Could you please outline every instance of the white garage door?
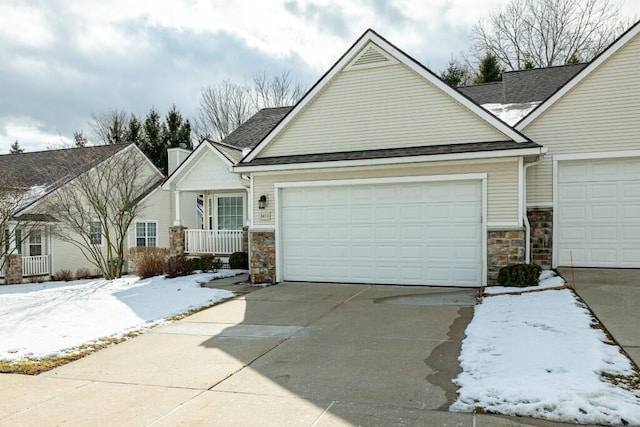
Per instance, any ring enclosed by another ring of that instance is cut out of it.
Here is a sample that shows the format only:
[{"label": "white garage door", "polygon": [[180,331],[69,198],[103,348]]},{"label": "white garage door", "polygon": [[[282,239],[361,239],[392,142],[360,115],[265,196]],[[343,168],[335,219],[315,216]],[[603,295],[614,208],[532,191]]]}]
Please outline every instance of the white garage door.
[{"label": "white garage door", "polygon": [[290,188],[283,188],[281,192],[280,219],[283,280],[388,284],[464,286],[477,287],[481,285],[482,263],[481,240],[481,181],[449,181],[442,182]]},{"label": "white garage door", "polygon": [[640,267],[640,158],[617,159],[559,162],[558,171],[558,263],[562,266],[607,267]]}]

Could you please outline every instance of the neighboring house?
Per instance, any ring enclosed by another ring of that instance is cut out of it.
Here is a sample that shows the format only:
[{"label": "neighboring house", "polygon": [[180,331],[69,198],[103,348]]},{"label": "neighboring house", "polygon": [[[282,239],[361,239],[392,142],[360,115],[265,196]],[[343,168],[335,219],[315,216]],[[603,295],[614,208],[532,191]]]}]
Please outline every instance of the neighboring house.
[{"label": "neighboring house", "polygon": [[[501,266],[532,261],[545,266],[640,267],[640,81],[635,78],[640,62],[640,24],[636,24],[590,64],[506,73],[504,82],[454,90],[408,55],[369,29],[293,108],[249,139],[243,126],[237,131],[241,138],[201,145],[164,185],[165,190],[200,192],[212,200],[205,228],[219,231],[217,196],[228,192],[242,195],[242,211],[248,225],[251,275],[253,282],[306,281],[416,285],[477,286],[493,284]],[[240,220],[233,224],[239,234]]]},{"label": "neighboring house", "polygon": [[[155,181],[141,201],[145,207],[129,229],[126,243],[128,248],[139,246],[152,246],[169,247],[169,235],[168,230],[175,215],[170,193],[160,191],[159,186],[164,177],[134,144],[120,144],[4,155],[0,156],[0,171],[11,178],[11,185],[24,193],[6,228],[12,229],[17,225],[17,233],[5,231],[7,238],[3,239],[4,253],[20,255],[21,275],[25,281],[37,278],[46,278],[60,270],[69,270],[74,273],[81,268],[88,268],[92,273],[95,269],[76,246],[57,237],[55,231],[55,211],[44,215],[37,207],[44,205],[53,193],[64,188],[80,176],[89,172],[104,162],[118,155],[128,155],[127,151],[136,150],[142,160],[142,169]],[[195,198],[191,204],[184,203],[183,216],[195,219]],[[105,247],[101,227],[95,224],[95,245]],[[6,268],[0,271],[0,277],[4,276]]]}]

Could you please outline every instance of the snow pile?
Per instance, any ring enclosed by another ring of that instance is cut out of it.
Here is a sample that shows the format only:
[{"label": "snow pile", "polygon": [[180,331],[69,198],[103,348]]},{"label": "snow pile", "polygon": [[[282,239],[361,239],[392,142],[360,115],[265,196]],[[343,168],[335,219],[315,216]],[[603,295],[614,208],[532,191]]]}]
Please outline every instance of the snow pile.
[{"label": "snow pile", "polygon": [[96,343],[103,338],[121,336],[130,331],[153,326],[168,318],[232,297],[233,293],[225,290],[204,288],[199,285],[215,278],[234,276],[245,270],[223,270],[215,274],[197,274],[168,280],[161,276],[147,279],[130,276],[108,281],[103,279],[68,282],[52,282],[0,287],[0,360],[15,361],[27,358],[45,358],[60,354],[82,345]]},{"label": "snow pile", "polygon": [[451,407],[451,411],[470,412],[480,408],[484,411],[506,415],[525,416],[565,422],[600,424],[625,424],[640,425],[640,391],[614,385],[604,378],[603,374],[636,377],[631,364],[617,346],[609,344],[603,331],[591,327],[592,319],[589,312],[568,289],[562,289],[516,295],[503,295],[486,298],[476,307],[474,317],[467,329],[459,361],[463,370],[454,382],[460,387],[457,400]]},{"label": "snow pile", "polygon": [[536,107],[541,103],[539,102],[530,102],[526,103],[521,103],[503,104],[493,103],[483,104],[482,107],[492,113],[492,114],[511,126],[513,126],[526,116]]},{"label": "snow pile", "polygon": [[484,289],[483,291],[485,295],[490,295],[508,293],[535,291],[545,289],[562,287],[565,283],[564,279],[551,270],[543,270],[540,274],[538,286],[526,287],[517,287],[495,286],[491,286]]}]

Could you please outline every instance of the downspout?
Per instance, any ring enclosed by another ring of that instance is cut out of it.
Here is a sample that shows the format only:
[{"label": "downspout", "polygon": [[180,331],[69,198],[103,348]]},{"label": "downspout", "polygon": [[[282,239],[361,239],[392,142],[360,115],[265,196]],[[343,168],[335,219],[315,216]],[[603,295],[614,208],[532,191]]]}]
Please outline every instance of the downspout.
[{"label": "downspout", "polygon": [[542,161],[544,153],[541,152],[537,159],[533,162],[525,164],[523,168],[523,221],[525,228],[525,263],[530,265],[531,259],[531,251],[530,247],[531,235],[531,228],[527,213],[527,169],[530,167],[538,164]]}]

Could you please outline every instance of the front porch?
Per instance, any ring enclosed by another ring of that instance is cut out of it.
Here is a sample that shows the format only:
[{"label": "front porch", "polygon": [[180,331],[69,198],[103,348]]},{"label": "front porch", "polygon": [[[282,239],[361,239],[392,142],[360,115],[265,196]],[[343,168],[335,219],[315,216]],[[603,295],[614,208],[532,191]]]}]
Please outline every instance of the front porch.
[{"label": "front porch", "polygon": [[197,229],[184,229],[184,252],[189,255],[202,254],[209,254],[227,256],[235,252],[245,251],[246,246],[243,243],[243,230],[219,230]]},{"label": "front porch", "polygon": [[[22,280],[40,277],[48,279],[51,275],[51,255],[28,256],[12,255],[5,259],[0,259],[0,265],[4,267],[0,269],[0,278],[4,284],[6,273],[4,272],[11,270],[15,273],[17,273],[16,268],[19,264],[20,268],[20,275],[22,276]],[[15,276],[15,274],[11,274],[10,276]]]}]

